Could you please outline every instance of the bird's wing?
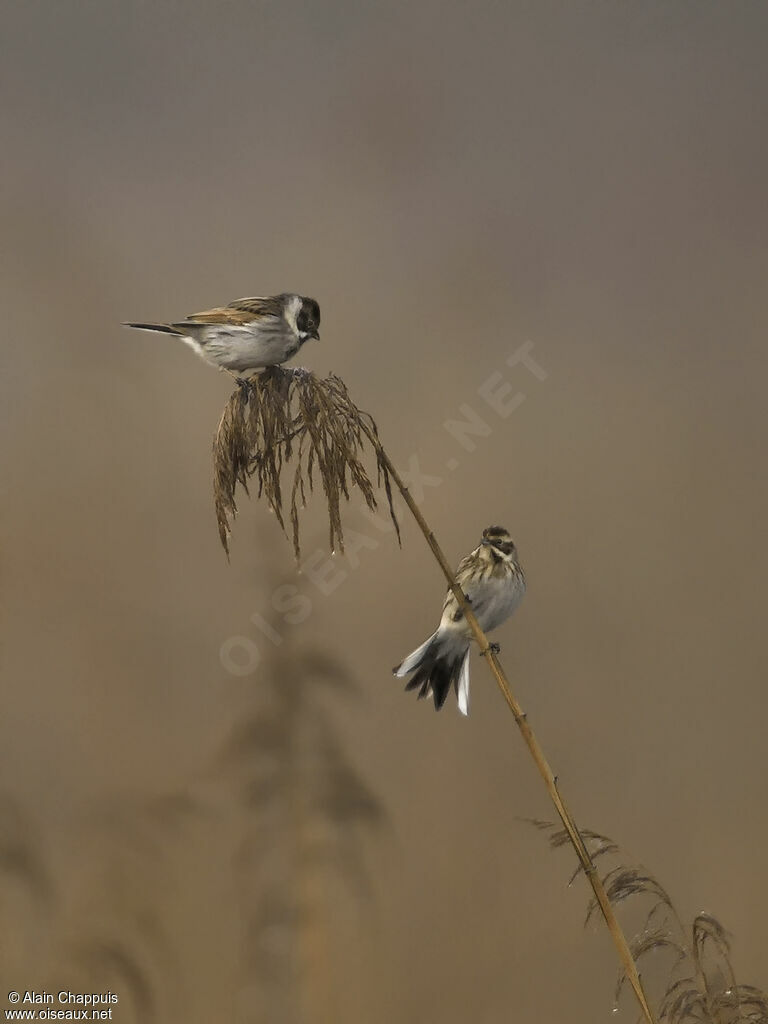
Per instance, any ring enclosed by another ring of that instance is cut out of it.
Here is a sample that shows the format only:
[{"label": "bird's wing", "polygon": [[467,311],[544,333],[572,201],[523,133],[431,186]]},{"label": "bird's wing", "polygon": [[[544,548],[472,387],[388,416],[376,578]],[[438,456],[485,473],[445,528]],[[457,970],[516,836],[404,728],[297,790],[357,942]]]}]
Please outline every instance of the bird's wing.
[{"label": "bird's wing", "polygon": [[[465,596],[470,597],[472,571],[476,566],[476,551],[473,551],[462,559],[457,568],[455,577],[462,587]],[[443,609],[442,621],[450,620],[456,622],[463,617],[452,589],[449,588],[446,594]]]},{"label": "bird's wing", "polygon": [[174,327],[183,331],[186,327],[212,325],[231,325],[240,326],[252,321],[253,316],[243,312],[220,307],[190,315],[182,321],[174,323]]},{"label": "bird's wing", "polygon": [[219,307],[189,315],[185,320],[172,325],[181,329],[185,326],[196,325],[216,324],[241,326],[249,323],[256,317],[279,317],[282,312],[282,305],[279,299],[272,297],[252,297],[235,300],[224,307]]},{"label": "bird's wing", "polygon": [[282,296],[273,296],[271,297],[247,297],[238,299],[228,304],[228,309],[240,311],[257,316],[271,316],[280,317],[283,313],[284,308]]}]

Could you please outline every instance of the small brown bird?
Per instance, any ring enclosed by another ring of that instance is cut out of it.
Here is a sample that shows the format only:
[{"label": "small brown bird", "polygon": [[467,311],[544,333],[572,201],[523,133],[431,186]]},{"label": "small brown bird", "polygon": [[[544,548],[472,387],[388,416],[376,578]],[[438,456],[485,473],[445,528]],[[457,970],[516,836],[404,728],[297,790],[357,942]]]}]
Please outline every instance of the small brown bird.
[{"label": "small brown bird", "polygon": [[[442,616],[437,630],[393,670],[394,675],[401,678],[414,673],[405,690],[419,689],[418,699],[433,696],[435,708],[440,710],[452,685],[455,689],[459,710],[466,716],[469,706],[469,657],[472,634],[454,595],[449,588],[445,599]],[[480,545],[460,562],[455,577],[483,631],[490,632],[504,622],[518,606],[525,592],[525,577],[518,559],[516,548],[507,530],[499,526],[491,526],[484,530]]]},{"label": "small brown bird", "polygon": [[242,298],[220,307],[194,314],[181,321],[168,324],[158,323],[128,323],[123,326],[167,334],[182,340],[209,364],[233,373],[240,373],[283,363],[296,354],[309,338],[319,339],[320,309],[316,300],[292,293],[283,293],[275,296]]}]

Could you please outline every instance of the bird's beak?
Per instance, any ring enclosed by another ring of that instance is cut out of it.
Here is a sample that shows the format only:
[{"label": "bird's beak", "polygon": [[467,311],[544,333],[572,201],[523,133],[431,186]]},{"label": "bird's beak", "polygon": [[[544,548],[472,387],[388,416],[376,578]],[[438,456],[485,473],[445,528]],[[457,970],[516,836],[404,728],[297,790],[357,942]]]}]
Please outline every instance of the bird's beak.
[{"label": "bird's beak", "polygon": [[315,330],[310,334],[310,338],[313,338],[317,340],[321,340],[320,339],[319,331]]},{"label": "bird's beak", "polygon": [[481,545],[487,546],[491,546],[491,542],[486,538],[481,539]]}]

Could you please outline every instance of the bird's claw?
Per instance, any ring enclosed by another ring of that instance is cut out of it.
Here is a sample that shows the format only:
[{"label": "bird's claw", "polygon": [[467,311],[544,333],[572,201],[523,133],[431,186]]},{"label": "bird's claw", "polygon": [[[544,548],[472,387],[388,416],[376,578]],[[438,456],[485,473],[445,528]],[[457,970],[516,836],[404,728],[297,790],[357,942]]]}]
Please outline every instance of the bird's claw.
[{"label": "bird's claw", "polygon": [[486,654],[491,653],[495,655],[499,654],[501,649],[499,644],[494,642],[490,642],[486,650],[479,652],[481,656],[485,656]]},{"label": "bird's claw", "polygon": [[249,379],[241,376],[234,376],[234,380],[236,385],[241,404],[244,408],[248,404],[252,393],[251,383]]}]

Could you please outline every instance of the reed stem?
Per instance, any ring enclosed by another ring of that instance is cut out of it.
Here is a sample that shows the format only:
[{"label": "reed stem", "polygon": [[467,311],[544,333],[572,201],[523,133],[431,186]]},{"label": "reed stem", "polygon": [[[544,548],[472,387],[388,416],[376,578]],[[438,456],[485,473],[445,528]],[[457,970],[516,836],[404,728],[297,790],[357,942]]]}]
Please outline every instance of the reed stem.
[{"label": "reed stem", "polygon": [[428,524],[374,431],[364,424],[363,429],[405,501],[443,572],[468,624],[513,716],[546,787],[592,889],[614,943],[625,974],[631,985],[647,1024],[658,1024],[648,1001],[625,935],[615,915],[593,860],[574,819],[562,797],[554,774],[520,704],[514,695],[502,666],[477,620],[461,589],[456,583],[454,573]]}]

